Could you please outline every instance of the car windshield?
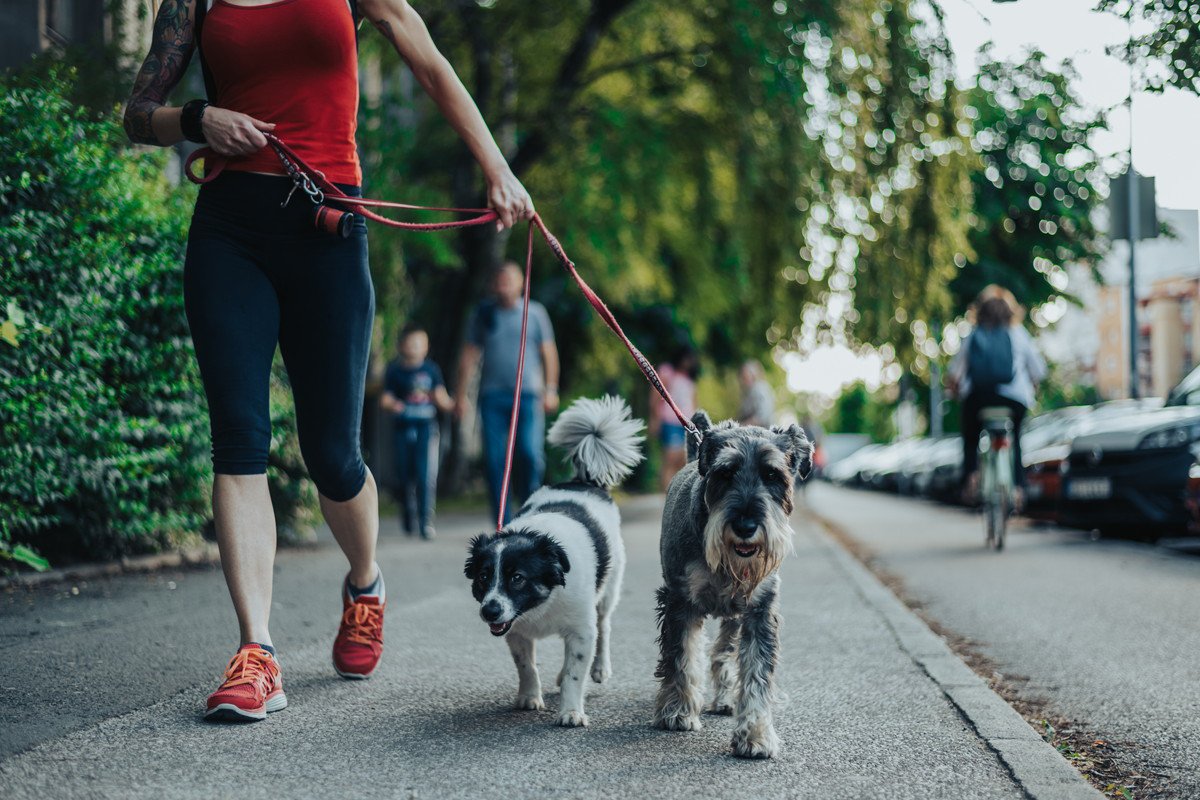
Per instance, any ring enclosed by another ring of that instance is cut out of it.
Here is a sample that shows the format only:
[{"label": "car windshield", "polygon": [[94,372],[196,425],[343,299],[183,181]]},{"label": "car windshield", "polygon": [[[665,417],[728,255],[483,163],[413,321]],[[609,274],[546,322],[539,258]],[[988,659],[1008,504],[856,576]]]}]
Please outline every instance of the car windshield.
[{"label": "car windshield", "polygon": [[1166,406],[1189,406],[1200,405],[1200,368],[1197,368],[1185,377],[1171,392],[1166,402]]}]

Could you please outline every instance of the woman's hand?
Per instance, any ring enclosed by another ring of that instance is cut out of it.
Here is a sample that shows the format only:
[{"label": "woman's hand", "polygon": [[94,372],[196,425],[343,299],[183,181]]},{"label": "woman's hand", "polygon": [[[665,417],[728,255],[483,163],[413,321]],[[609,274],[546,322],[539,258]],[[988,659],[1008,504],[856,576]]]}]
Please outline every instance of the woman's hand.
[{"label": "woman's hand", "polygon": [[496,177],[488,179],[488,205],[498,213],[497,230],[502,230],[513,226],[520,220],[533,218],[534,208],[530,195],[506,164],[503,169]]},{"label": "woman's hand", "polygon": [[241,156],[251,154],[267,146],[267,140],[263,133],[273,131],[276,124],[263,122],[243,113],[210,106],[205,109],[201,124],[207,143],[218,154],[228,156]]}]

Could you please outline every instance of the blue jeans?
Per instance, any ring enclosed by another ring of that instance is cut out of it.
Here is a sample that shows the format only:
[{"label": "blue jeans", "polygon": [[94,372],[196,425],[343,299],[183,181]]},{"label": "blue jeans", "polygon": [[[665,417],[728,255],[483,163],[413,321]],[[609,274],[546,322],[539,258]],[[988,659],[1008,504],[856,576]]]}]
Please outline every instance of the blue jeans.
[{"label": "blue jeans", "polygon": [[[511,499],[506,505],[505,524],[511,519],[515,503],[524,501],[541,485],[545,467],[544,445],[545,429],[545,417],[541,395],[525,392],[521,398],[521,405],[514,451],[514,461],[510,495]],[[483,449],[493,516],[498,514],[513,396],[511,392],[488,392],[480,396],[479,405],[482,427]]]},{"label": "blue jeans", "polygon": [[423,533],[433,520],[437,479],[440,437],[437,420],[407,420],[399,419],[395,421],[394,442],[401,520],[404,530],[411,534],[414,530],[414,510],[416,513],[416,531]]}]

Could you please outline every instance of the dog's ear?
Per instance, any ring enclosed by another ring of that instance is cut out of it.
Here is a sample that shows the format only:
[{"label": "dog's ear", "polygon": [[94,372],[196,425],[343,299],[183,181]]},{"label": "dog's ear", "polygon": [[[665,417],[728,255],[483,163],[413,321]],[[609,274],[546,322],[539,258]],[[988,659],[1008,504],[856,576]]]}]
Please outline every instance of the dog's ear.
[{"label": "dog's ear", "polygon": [[[701,409],[692,416],[691,421],[703,438],[712,427],[712,421],[707,412]],[[686,437],[687,457],[688,462],[695,460],[698,456],[700,445],[696,440],[696,438],[689,433]]]},{"label": "dog's ear", "polygon": [[791,472],[802,479],[807,478],[812,468],[812,445],[800,426],[793,424],[786,428],[773,427],[772,431],[775,435],[777,445],[787,456]]},{"label": "dog's ear", "polygon": [[564,550],[557,542],[545,535],[540,535],[537,541],[537,552],[546,562],[549,566],[550,580],[548,581],[551,586],[565,586],[565,574],[570,571],[570,563]]},{"label": "dog's ear", "polygon": [[698,472],[702,477],[707,475],[717,454],[726,444],[728,440],[728,436],[723,427],[725,423],[720,426],[714,426],[704,433],[703,438],[698,447],[697,466]]},{"label": "dog's ear", "polygon": [[464,566],[464,576],[473,581],[477,578],[482,565],[482,558],[484,551],[495,535],[485,533],[473,537],[468,546],[468,557]]}]

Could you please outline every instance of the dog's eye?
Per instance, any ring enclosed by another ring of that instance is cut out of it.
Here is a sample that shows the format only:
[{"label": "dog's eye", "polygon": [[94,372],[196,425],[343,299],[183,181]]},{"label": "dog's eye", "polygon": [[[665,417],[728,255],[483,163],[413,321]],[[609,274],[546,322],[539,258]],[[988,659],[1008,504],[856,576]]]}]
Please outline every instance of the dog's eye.
[{"label": "dog's eye", "polygon": [[526,580],[524,576],[519,573],[515,573],[510,577],[510,582],[513,587],[518,588],[524,584]]},{"label": "dog's eye", "polygon": [[772,469],[762,471],[761,476],[762,480],[766,483],[777,483],[782,481],[783,477],[779,471]]}]

